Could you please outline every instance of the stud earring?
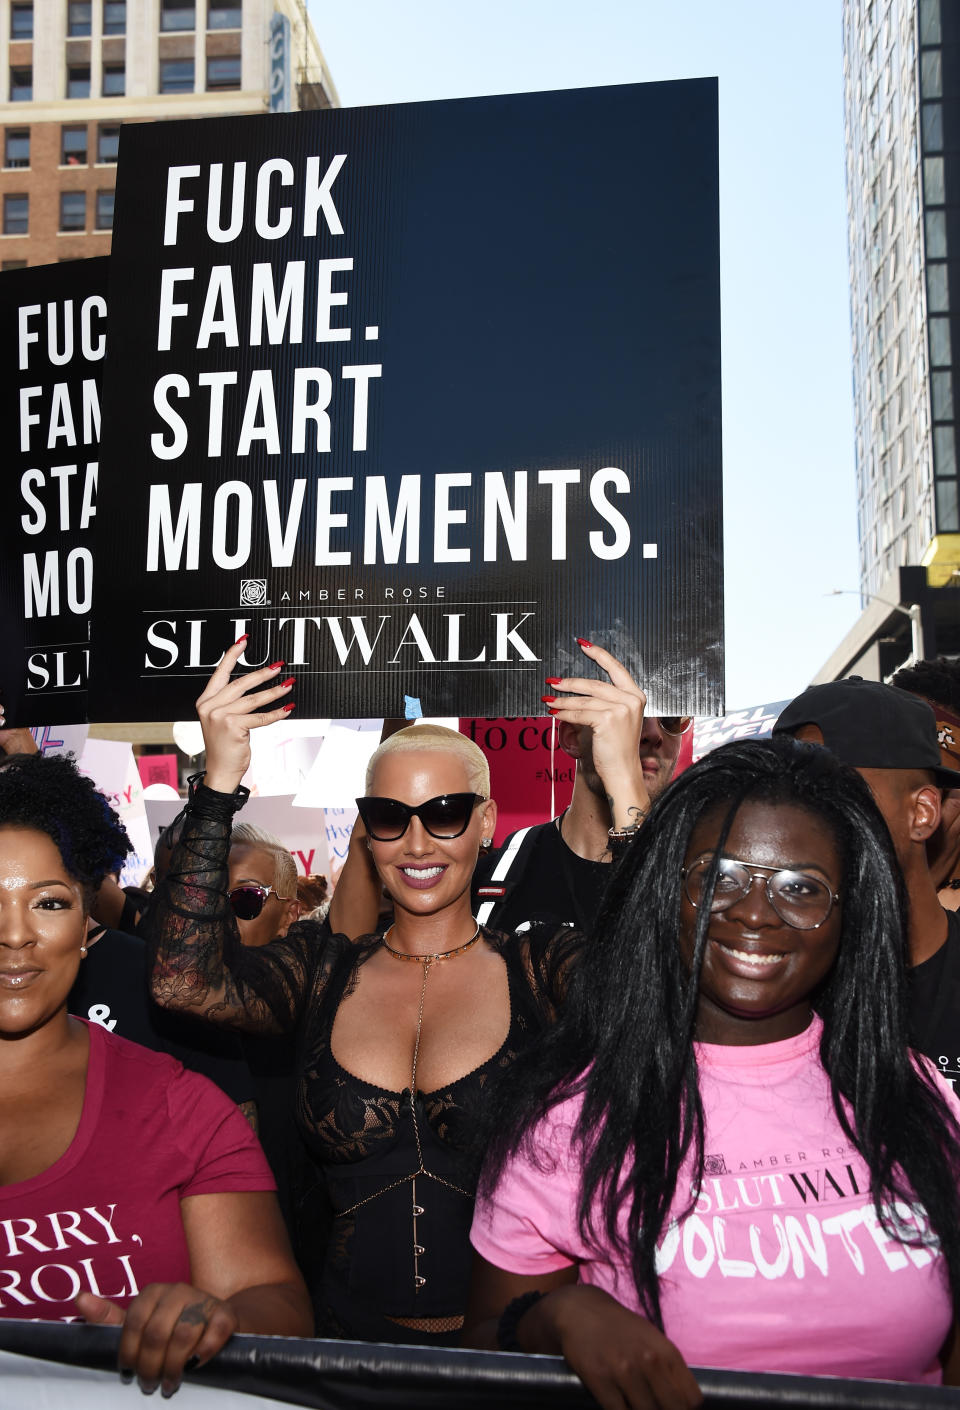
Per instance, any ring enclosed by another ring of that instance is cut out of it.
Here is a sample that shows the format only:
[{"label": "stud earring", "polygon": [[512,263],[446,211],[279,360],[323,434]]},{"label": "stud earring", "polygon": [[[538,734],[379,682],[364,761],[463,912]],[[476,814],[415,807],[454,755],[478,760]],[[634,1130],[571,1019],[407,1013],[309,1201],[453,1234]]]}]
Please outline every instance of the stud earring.
[{"label": "stud earring", "polygon": [[80,953],[81,957],[86,957],[88,953],[88,948],[85,944],[80,947]]}]

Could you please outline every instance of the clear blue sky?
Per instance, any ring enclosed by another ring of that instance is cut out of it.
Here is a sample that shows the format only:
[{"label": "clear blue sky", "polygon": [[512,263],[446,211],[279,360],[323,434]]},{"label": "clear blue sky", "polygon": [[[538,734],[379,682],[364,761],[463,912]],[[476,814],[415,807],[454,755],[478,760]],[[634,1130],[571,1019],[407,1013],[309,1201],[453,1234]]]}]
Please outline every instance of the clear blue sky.
[{"label": "clear blue sky", "polygon": [[857,597],[825,597],[832,589],[858,586],[843,144],[840,0],[670,0],[481,0],[308,0],[309,10],[344,107],[714,75],[719,77],[727,658],[727,703],[731,709],[795,695],[824,662],[859,613]]}]

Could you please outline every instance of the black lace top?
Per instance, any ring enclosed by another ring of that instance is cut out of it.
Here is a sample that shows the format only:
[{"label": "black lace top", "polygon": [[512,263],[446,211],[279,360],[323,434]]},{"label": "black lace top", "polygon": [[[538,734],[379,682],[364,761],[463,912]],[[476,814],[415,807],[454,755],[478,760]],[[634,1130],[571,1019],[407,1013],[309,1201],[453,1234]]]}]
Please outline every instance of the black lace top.
[{"label": "black lace top", "polygon": [[401,1342],[455,1340],[465,1306],[470,1260],[469,1233],[479,1162],[474,1136],[497,1081],[523,1047],[551,1020],[563,973],[577,949],[578,938],[567,929],[555,935],[534,930],[518,937],[483,931],[483,939],[502,956],[507,969],[511,1014],[508,1034],[501,1048],[473,1071],[431,1093],[394,1092],[371,1085],[343,1069],[332,1056],[330,1038],[338,1005],[356,983],[362,965],[383,943],[378,935],[354,942],[310,921],[297,923],[286,936],[258,949],[242,947],[225,893],[231,815],[222,796],[199,788],[155,913],[154,993],[161,1003],[198,1012],[246,1032],[269,1034],[296,1031],[299,1075],[295,1115],[302,1136],[320,1169],[335,1219],[319,1286],[313,1289],[322,1334]]}]

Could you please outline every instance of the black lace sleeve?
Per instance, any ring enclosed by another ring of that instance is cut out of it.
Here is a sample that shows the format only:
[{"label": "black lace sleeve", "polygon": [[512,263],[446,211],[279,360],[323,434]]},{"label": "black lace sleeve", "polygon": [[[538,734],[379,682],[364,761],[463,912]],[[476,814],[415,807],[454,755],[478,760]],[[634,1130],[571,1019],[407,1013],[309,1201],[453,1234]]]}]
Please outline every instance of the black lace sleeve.
[{"label": "black lace sleeve", "polygon": [[329,928],[301,921],[285,936],[257,949],[242,946],[227,896],[227,863],[233,812],[232,799],[200,786],[187,810],[180,841],[175,850],[168,875],[157,889],[157,902],[152,909],[148,939],[153,952],[151,991],[156,1002],[165,1008],[183,1010],[245,1032],[274,1035],[293,1031],[308,996],[314,992],[326,966]]},{"label": "black lace sleeve", "polygon": [[542,1018],[548,1024],[554,1021],[563,1002],[572,976],[588,944],[586,937],[582,932],[568,926],[557,927],[547,923],[535,923],[526,930],[509,936],[502,936],[503,947],[514,945],[518,948],[520,960],[533,997]]}]

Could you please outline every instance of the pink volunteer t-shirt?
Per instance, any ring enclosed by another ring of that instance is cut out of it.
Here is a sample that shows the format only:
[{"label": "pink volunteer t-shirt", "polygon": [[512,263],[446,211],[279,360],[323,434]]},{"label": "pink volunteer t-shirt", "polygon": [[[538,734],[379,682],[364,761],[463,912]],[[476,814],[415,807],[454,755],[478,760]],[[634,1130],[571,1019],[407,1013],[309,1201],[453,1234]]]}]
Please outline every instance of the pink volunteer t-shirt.
[{"label": "pink volunteer t-shirt", "polygon": [[98,1024],[88,1024],[90,1048],[83,1109],[76,1135],[62,1157],[39,1176],[0,1188],[0,1317],[78,1321],[72,1299],[85,1289],[125,1305],[149,1282],[190,1281],[190,1265],[180,1210],[182,1198],[209,1193],[271,1190],[276,1187],[258,1141],[236,1106],[206,1078],[184,1069],[176,1060],[108,1033]]},{"label": "pink volunteer t-shirt", "polygon": [[[938,1383],[942,1380],[937,1354],[954,1320],[945,1271],[932,1235],[926,1247],[905,1247],[885,1235],[872,1208],[867,1168],[839,1127],[819,1053],[822,1024],[816,1019],[802,1035],[782,1042],[755,1047],[696,1046],[705,1116],[705,1174],[694,1211],[679,1227],[671,1220],[660,1242],[658,1263],[665,1332],[691,1366]],[[569,1142],[580,1105],[578,1098],[558,1106],[534,1133],[545,1170],[518,1156],[508,1164],[491,1200],[477,1204],[471,1239],[485,1260],[511,1273],[535,1276],[579,1264],[579,1281],[599,1286],[632,1310],[640,1311],[629,1267],[583,1243],[576,1224],[580,1163]],[[921,1208],[899,1208],[912,1228],[928,1228]],[[681,1177],[676,1208],[688,1199],[690,1179]],[[956,1112],[960,1105],[943,1082],[944,1091]]]}]

